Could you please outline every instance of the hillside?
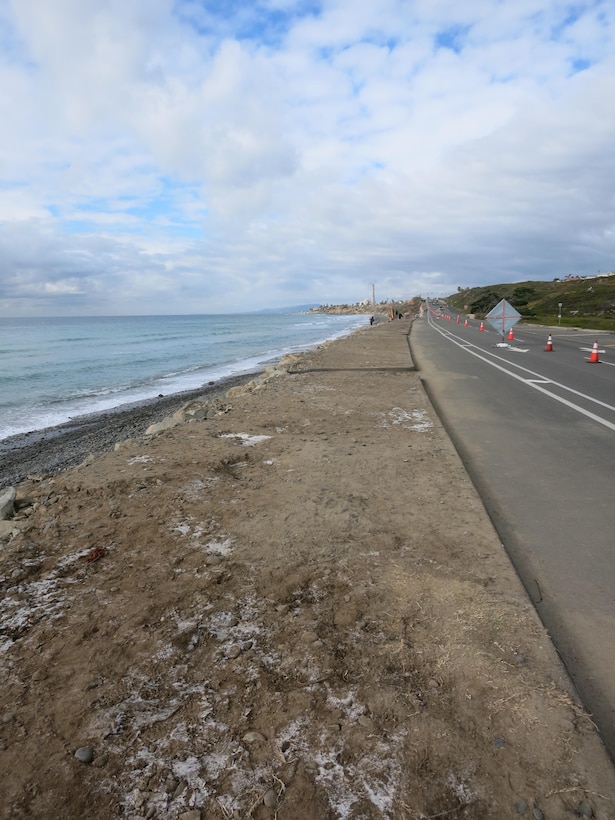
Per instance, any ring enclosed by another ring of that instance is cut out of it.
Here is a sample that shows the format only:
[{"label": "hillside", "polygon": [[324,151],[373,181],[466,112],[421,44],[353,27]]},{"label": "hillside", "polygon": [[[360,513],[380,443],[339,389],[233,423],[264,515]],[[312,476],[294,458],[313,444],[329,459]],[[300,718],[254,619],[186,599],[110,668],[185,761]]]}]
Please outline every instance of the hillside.
[{"label": "hillside", "polygon": [[558,324],[559,306],[561,302],[561,325],[615,330],[615,273],[589,278],[573,278],[548,282],[540,281],[531,281],[492,285],[462,289],[446,298],[447,303],[453,307],[466,312],[484,316],[502,297],[511,303],[529,323]]}]

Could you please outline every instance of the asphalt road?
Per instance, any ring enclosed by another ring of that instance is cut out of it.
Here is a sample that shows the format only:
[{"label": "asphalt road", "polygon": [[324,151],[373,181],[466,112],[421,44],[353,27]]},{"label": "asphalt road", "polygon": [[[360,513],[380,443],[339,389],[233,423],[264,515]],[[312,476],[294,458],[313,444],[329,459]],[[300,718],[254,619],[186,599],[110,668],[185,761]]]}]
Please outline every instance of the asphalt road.
[{"label": "asphalt road", "polygon": [[[615,761],[615,335],[517,325],[507,347],[497,347],[503,337],[485,323],[485,332],[479,332],[479,322],[456,324],[454,312],[450,320],[429,314],[413,323],[410,340],[413,358],[429,394],[464,461],[503,542],[584,703],[591,714],[611,755]],[[594,339],[599,341],[599,364],[588,363]],[[548,333],[552,334],[553,352],[545,351]]]}]

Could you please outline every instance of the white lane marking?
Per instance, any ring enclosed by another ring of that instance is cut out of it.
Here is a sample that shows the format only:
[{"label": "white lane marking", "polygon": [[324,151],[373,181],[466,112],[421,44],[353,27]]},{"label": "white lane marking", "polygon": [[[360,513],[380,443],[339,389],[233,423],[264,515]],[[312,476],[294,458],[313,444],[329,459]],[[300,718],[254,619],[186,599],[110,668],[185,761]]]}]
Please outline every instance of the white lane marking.
[{"label": "white lane marking", "polygon": [[[462,349],[466,349],[470,354],[513,378],[595,421],[610,429],[615,431],[615,424],[559,396],[540,386],[545,378],[526,368],[511,362],[511,365],[534,375],[539,376],[541,380],[531,380],[513,372],[480,354],[466,345],[460,345],[452,335],[440,330],[436,325],[431,325],[440,333]],[[573,389],[554,381],[546,381],[554,386],[560,387],[588,400],[615,411],[614,407]]]},{"label": "white lane marking", "polygon": [[[509,365],[529,374],[536,377],[540,381],[545,380],[560,388],[606,408],[607,409],[615,412],[615,407],[602,401],[561,383],[548,379],[542,374],[536,372],[516,363],[511,361]],[[437,330],[446,337],[450,337],[450,339],[456,343],[456,337],[446,331],[442,330],[434,325],[432,325]],[[480,352],[497,359],[504,362],[504,360],[489,351],[484,351],[479,348],[477,348]],[[475,348],[477,347],[473,343],[463,343]]]}]

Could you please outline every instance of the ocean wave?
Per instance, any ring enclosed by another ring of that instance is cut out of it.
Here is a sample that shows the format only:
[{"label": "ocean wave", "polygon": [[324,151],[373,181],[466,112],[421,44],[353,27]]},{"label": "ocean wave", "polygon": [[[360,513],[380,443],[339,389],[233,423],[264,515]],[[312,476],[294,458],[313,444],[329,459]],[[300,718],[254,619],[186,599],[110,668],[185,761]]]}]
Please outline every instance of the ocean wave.
[{"label": "ocean wave", "polygon": [[[47,327],[43,321],[32,326],[32,335],[25,346],[33,353],[27,367],[9,355],[0,398],[0,440],[16,434],[58,425],[79,416],[110,410],[122,405],[199,388],[212,381],[261,370],[287,353],[308,349],[348,333],[366,321],[351,317],[312,317],[297,321],[297,314],[209,317],[198,322],[192,317],[171,317],[166,327],[160,327],[161,317],[139,317],[138,323],[124,317],[98,323],[96,337],[91,343],[58,345],[49,355],[51,341],[57,341],[62,320],[54,319]],[[10,348],[12,341],[2,337],[3,346]],[[16,338],[15,347],[25,345]]]}]

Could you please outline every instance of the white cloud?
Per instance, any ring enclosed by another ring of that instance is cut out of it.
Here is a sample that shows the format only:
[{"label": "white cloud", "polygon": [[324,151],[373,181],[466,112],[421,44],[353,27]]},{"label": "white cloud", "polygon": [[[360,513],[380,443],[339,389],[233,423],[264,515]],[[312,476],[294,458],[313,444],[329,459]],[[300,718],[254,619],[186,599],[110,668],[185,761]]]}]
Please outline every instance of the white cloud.
[{"label": "white cloud", "polygon": [[55,0],[0,0],[0,193],[0,314],[208,312],[313,302],[353,301],[370,295],[372,281],[381,293],[447,292],[464,285],[615,268],[615,221],[613,197],[615,126],[615,12],[607,0],[570,6],[556,0],[504,2],[436,0],[266,0],[216,5],[168,0]]}]

